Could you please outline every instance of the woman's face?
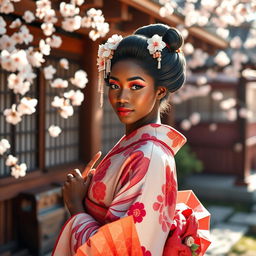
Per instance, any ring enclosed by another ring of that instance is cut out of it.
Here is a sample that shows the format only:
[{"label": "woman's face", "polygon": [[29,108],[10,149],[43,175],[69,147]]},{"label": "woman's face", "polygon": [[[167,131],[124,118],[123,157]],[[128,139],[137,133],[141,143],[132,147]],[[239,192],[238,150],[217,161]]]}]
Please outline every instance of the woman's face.
[{"label": "woman's face", "polygon": [[131,60],[123,60],[116,63],[112,68],[109,81],[109,100],[114,110],[117,114],[121,122],[127,125],[135,123],[143,125],[143,122],[153,121],[156,117],[158,113],[159,103],[159,90],[154,88],[154,81],[152,77],[146,73],[144,69],[140,65],[135,62]]}]

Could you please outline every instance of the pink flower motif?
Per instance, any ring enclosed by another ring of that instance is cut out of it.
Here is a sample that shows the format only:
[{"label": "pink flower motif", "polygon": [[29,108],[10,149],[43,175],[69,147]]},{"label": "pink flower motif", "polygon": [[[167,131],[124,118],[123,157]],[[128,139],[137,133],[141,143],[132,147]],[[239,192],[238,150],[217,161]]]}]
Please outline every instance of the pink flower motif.
[{"label": "pink flower motif", "polygon": [[152,255],[150,251],[146,250],[147,249],[143,246],[141,247],[143,255],[144,256],[151,256]]},{"label": "pink flower motif", "polygon": [[100,164],[96,170],[96,172],[93,178],[93,179],[95,182],[103,179],[105,175],[107,170],[111,164],[111,161],[109,157],[108,159],[104,161]]},{"label": "pink flower motif", "polygon": [[[153,203],[153,208],[155,211],[159,211],[160,214],[159,219],[159,224],[161,224],[164,232],[168,231],[171,227],[171,223],[170,220],[172,220],[174,214],[176,202],[177,184],[173,173],[171,170],[169,165],[167,165],[166,168],[166,184],[162,185],[162,195],[158,195],[157,198],[157,202]],[[167,209],[168,215],[168,217],[164,214],[164,209]]]},{"label": "pink flower motif", "polygon": [[159,224],[163,225],[162,226],[162,230],[165,232],[169,231],[171,227],[171,223],[167,217],[164,213],[161,213],[159,217]]},{"label": "pink flower motif", "polygon": [[106,185],[102,182],[96,182],[93,186],[92,188],[93,196],[96,200],[100,201],[104,199],[106,192]]},{"label": "pink flower motif", "polygon": [[142,203],[136,202],[136,203],[132,205],[128,211],[128,215],[133,215],[135,223],[138,222],[138,223],[142,222],[143,218],[146,214],[146,212],[144,208],[144,204]]}]

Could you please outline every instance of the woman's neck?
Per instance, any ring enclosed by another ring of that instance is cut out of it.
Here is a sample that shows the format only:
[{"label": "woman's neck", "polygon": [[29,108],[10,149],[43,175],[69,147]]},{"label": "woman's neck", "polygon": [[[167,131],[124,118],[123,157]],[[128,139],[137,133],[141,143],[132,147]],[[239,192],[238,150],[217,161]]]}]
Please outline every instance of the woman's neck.
[{"label": "woman's neck", "polygon": [[160,112],[158,112],[157,115],[152,118],[148,119],[149,118],[143,118],[134,123],[130,124],[127,124],[126,127],[126,135],[128,135],[134,131],[135,130],[143,126],[148,124],[153,123],[161,124]]}]

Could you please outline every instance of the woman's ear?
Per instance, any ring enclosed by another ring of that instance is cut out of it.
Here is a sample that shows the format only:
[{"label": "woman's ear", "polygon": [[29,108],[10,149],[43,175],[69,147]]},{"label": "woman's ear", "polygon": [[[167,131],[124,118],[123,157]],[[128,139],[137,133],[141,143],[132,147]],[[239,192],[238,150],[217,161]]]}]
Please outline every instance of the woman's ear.
[{"label": "woman's ear", "polygon": [[157,99],[160,100],[166,96],[167,92],[167,88],[165,87],[160,86],[160,87],[157,88]]}]

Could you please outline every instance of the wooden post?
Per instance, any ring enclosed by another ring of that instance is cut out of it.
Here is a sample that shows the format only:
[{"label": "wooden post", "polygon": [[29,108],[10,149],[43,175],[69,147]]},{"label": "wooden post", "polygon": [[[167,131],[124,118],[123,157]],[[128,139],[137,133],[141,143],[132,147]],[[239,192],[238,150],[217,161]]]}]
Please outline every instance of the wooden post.
[{"label": "wooden post", "polygon": [[[242,145],[241,155],[242,155],[241,159],[242,159],[238,169],[236,184],[239,185],[247,185],[246,181],[246,177],[248,177],[250,173],[249,167],[248,150],[246,143],[247,135],[247,119],[245,118],[241,118],[238,114],[238,119],[237,119],[239,130],[239,141]],[[247,103],[246,102],[246,87],[247,81],[241,74],[240,76],[239,83],[237,87],[237,97],[238,103]],[[241,104],[239,104],[239,105],[237,109],[238,111],[242,107]]]},{"label": "wooden post", "polygon": [[87,36],[84,40],[84,45],[83,64],[84,68],[88,75],[88,79],[89,81],[84,91],[85,95],[85,99],[80,109],[80,123],[81,121],[80,130],[80,158],[82,161],[87,163],[92,157],[96,153],[101,149],[101,138],[102,118],[103,112],[101,108],[100,108],[98,88],[98,70],[96,64],[98,49],[99,41],[94,42],[90,39]]}]

